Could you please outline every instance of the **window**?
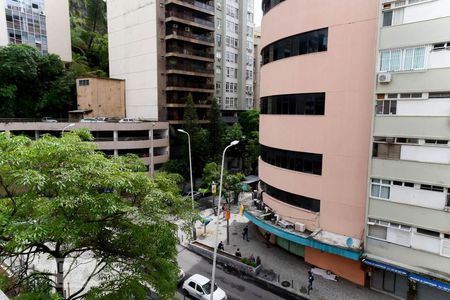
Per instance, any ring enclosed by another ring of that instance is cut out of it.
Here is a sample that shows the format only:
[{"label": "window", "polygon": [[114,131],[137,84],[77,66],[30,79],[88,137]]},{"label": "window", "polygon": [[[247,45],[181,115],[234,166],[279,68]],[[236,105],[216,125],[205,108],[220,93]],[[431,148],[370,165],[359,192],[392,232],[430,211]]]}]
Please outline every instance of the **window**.
[{"label": "window", "polygon": [[89,80],[79,80],[79,86],[88,86],[89,84]]},{"label": "window", "polygon": [[430,236],[434,237],[438,237],[438,238],[440,237],[440,233],[435,231],[428,230],[419,228],[417,228],[417,233]]},{"label": "window", "polygon": [[390,196],[390,189],[391,181],[387,180],[377,179],[372,179],[371,190],[371,196],[375,198],[384,199],[389,200]]},{"label": "window", "polygon": [[320,200],[299,195],[288,192],[281,190],[269,185],[262,181],[260,181],[260,186],[262,190],[270,196],[274,198],[279,201],[304,209],[315,212],[320,212]]},{"label": "window", "polygon": [[446,140],[439,140],[429,139],[425,139],[425,144],[438,145],[448,145],[448,141]]},{"label": "window", "polygon": [[195,289],[196,285],[195,282],[191,281],[188,285],[192,288]]},{"label": "window", "polygon": [[274,114],[297,115],[324,115],[325,111],[325,93],[309,93],[305,94],[293,94],[270,96],[261,98],[261,114]]},{"label": "window", "polygon": [[327,51],[328,35],[328,27],[323,29],[321,29],[303,33],[285,38],[275,42],[263,48],[262,53],[263,58],[262,63],[264,64],[281,59],[293,56],[302,55],[317,52]]},{"label": "window", "polygon": [[384,50],[380,51],[380,71],[384,72],[391,71],[389,72],[401,71],[420,70],[425,68],[425,47],[416,47],[414,48],[397,49],[389,50]]},{"label": "window", "polygon": [[263,0],[262,3],[262,8],[263,14],[265,14],[271,9],[275,6],[284,1],[285,0]]},{"label": "window", "polygon": [[274,166],[295,171],[312,174],[318,175],[322,175],[322,167],[323,155],[321,154],[302,152],[292,151],[274,148],[266,146],[261,144],[261,160],[265,162]]},{"label": "window", "polygon": [[377,100],[376,113],[378,115],[396,115],[397,111],[397,101],[395,100],[381,100],[383,101]]},{"label": "window", "polygon": [[441,42],[443,43],[439,43],[433,44],[433,46],[432,50],[435,51],[447,49],[450,49],[450,42]]},{"label": "window", "polygon": [[450,98],[450,91],[448,92],[431,92],[429,93],[429,97],[430,99],[435,98]]},{"label": "window", "polygon": [[392,144],[378,143],[374,143],[373,148],[373,157],[384,159],[387,159],[400,160],[401,145]]},{"label": "window", "polygon": [[420,189],[425,190],[439,192],[444,192],[444,187],[436,186],[421,184],[420,187]]}]

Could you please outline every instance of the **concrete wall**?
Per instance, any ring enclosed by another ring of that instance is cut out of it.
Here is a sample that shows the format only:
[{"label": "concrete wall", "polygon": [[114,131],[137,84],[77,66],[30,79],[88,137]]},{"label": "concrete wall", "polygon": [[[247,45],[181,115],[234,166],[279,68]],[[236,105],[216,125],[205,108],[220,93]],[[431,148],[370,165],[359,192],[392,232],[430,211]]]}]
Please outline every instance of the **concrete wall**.
[{"label": "concrete wall", "polygon": [[391,220],[392,222],[410,225],[421,228],[433,230],[441,232],[450,232],[450,222],[448,221],[449,213],[442,210],[428,209],[421,207],[399,203],[392,202],[384,200],[371,199],[369,206],[369,217],[372,218],[384,220]]},{"label": "concrete wall", "polygon": [[387,160],[374,158],[372,161],[372,178],[382,178],[392,180],[406,181],[448,187],[450,187],[450,168],[444,164],[432,164],[417,162],[393,160]]},{"label": "concrete wall", "polygon": [[322,252],[322,251],[307,247],[305,247],[305,262],[312,264],[312,265],[317,266],[323,269],[332,271],[333,273],[350,281],[359,285],[365,285],[365,273],[363,270],[359,261],[351,261],[339,256],[332,254]]},{"label": "concrete wall", "polygon": [[420,70],[422,71],[393,73],[391,82],[386,84],[377,84],[377,93],[390,93],[413,92],[442,91],[449,91],[448,83],[448,79],[450,76],[450,68],[442,68],[443,69]]},{"label": "concrete wall", "polygon": [[[447,17],[419,22],[387,27],[382,27],[380,37],[379,47],[382,49],[399,48],[411,46],[424,45],[439,42],[445,42],[450,40],[450,32],[447,30],[442,30],[442,28],[450,28],[450,18],[448,15],[448,10],[441,12],[446,14]],[[426,13],[422,6],[420,13]],[[438,1],[445,2],[446,0],[442,1]]]},{"label": "concrete wall", "polygon": [[157,58],[158,54],[157,47],[157,43],[159,43],[157,31],[156,5],[158,5],[155,1],[147,0],[131,0],[127,1],[119,0],[107,0],[107,6],[108,28],[109,44],[110,78],[126,79],[126,111],[127,117],[138,118],[142,118],[154,120],[158,120],[158,76],[160,76],[158,71]]},{"label": "concrete wall", "polygon": [[450,116],[450,99],[446,98],[441,99],[402,100],[397,102],[397,116],[441,116],[446,117]]},{"label": "concrete wall", "polygon": [[69,0],[45,0],[45,8],[47,32],[48,46],[48,52],[59,55],[64,62],[72,62],[71,39],[69,8]]},{"label": "concrete wall", "polygon": [[[125,117],[125,81],[121,80],[90,78],[81,78],[77,80],[77,105],[79,109],[93,110],[92,112],[87,114],[88,117],[114,117],[121,118]],[[89,85],[84,85],[80,86],[79,81],[81,80],[89,80]]]},{"label": "concrete wall", "polygon": [[404,116],[396,117],[386,117],[376,116],[375,121],[374,136],[410,137],[423,138],[450,139],[450,117],[408,117]]}]

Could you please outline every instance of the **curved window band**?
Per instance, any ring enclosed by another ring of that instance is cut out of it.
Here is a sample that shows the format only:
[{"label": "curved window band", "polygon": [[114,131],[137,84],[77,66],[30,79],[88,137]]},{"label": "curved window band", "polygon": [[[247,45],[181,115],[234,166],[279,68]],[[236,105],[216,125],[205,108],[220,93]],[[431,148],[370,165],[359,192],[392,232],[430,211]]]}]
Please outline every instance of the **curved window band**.
[{"label": "curved window band", "polygon": [[262,3],[262,7],[263,15],[264,15],[275,6],[279,4],[285,0],[263,0]]},{"label": "curved window band", "polygon": [[297,115],[324,115],[325,111],[325,93],[304,93],[302,94],[291,94],[262,97],[260,103],[260,114],[274,114]]},{"label": "curved window band", "polygon": [[271,165],[285,169],[291,170],[299,172],[312,174],[317,175],[322,175],[322,165],[323,155],[319,154],[303,152],[299,152],[274,148],[266,146],[261,144],[261,160]]},{"label": "curved window band", "polygon": [[262,56],[262,65],[285,58],[312,53],[327,51],[328,39],[328,27],[291,36],[274,42],[263,48],[261,52]]},{"label": "curved window band", "polygon": [[296,207],[315,212],[320,212],[320,200],[295,194],[278,189],[269,185],[262,181],[260,181],[260,186],[262,190],[270,196],[277,200]]}]

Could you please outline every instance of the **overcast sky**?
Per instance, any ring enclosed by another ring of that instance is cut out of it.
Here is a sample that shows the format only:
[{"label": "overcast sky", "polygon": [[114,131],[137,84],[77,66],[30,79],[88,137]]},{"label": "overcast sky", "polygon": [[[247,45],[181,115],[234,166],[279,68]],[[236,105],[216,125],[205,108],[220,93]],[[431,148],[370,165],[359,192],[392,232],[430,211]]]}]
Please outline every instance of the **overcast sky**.
[{"label": "overcast sky", "polygon": [[261,1],[263,0],[254,0],[254,18],[255,26],[260,26],[261,24],[262,12],[261,5]]}]

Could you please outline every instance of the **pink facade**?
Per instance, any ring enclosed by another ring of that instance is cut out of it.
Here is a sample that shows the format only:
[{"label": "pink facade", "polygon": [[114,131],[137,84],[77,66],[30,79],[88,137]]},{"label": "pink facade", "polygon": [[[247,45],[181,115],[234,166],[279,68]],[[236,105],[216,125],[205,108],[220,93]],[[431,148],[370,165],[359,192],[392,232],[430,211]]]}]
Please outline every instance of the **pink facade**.
[{"label": "pink facade", "polygon": [[286,94],[326,92],[325,115],[320,116],[306,115],[261,115],[260,124],[260,144],[279,149],[323,154],[322,175],[314,175],[289,170],[273,166],[260,160],[259,173],[261,180],[272,186],[284,191],[321,200],[320,213],[309,212],[289,205],[270,197],[265,197],[265,202],[280,215],[291,221],[305,223],[310,231],[319,228],[325,231],[359,239],[363,238],[372,111],[374,60],[376,54],[377,0],[343,0],[339,1],[319,0],[287,0],[271,9],[263,18],[262,27],[262,47],[289,36],[328,27],[328,47],[327,51],[289,57],[265,64],[261,70],[261,97]]}]

